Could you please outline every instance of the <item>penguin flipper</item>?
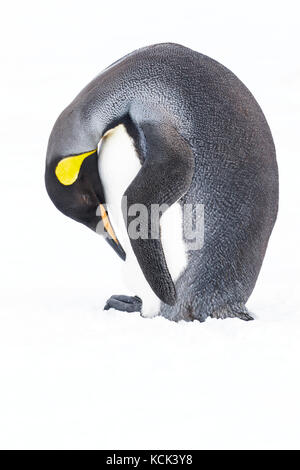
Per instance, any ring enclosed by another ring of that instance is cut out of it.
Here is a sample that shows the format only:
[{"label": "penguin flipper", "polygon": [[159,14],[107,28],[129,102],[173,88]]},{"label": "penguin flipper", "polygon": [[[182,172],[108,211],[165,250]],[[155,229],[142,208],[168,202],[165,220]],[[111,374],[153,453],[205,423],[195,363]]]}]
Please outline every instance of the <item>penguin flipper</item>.
[{"label": "penguin flipper", "polygon": [[[170,206],[181,198],[189,190],[194,170],[194,157],[191,147],[172,125],[158,123],[143,123],[140,127],[145,138],[146,146],[143,166],[126,191],[124,195],[127,199],[128,214],[124,217],[131,244],[136,257],[145,277],[155,294],[166,304],[174,305],[176,301],[176,290],[167,266],[161,241],[159,219],[163,212]],[[132,237],[130,225],[136,215],[131,209],[135,204],[140,204],[147,209],[146,216],[142,219],[147,228],[146,237]],[[151,217],[156,210],[157,217]]]}]

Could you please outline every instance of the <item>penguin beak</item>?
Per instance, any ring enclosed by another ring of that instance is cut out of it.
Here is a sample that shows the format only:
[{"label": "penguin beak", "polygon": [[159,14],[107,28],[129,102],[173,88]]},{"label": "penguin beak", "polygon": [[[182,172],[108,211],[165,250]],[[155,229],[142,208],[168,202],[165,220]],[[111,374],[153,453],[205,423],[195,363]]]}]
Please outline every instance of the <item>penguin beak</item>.
[{"label": "penguin beak", "polygon": [[126,254],[123,248],[117,238],[110,222],[107,212],[105,208],[102,204],[99,204],[99,209],[101,217],[105,232],[107,233],[106,240],[108,243],[120,257],[124,262],[126,258]]}]

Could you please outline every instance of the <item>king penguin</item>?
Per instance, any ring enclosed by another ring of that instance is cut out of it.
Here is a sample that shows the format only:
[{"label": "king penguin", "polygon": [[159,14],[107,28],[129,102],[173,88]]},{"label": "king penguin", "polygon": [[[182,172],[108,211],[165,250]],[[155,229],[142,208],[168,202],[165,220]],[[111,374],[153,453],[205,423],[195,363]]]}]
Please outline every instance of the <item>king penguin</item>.
[{"label": "king penguin", "polygon": [[46,189],[55,206],[66,215],[103,235],[108,243],[124,261],[125,278],[131,282],[127,293],[110,296],[105,307],[129,312],[140,311],[143,316],[160,315],[170,320],[203,321],[208,317],[219,318],[235,317],[244,320],[252,320],[245,305],[254,288],[277,215],[278,205],[278,174],[275,149],[271,133],[263,113],[253,96],[246,87],[231,71],[211,58],[177,44],[165,43],[142,48],[129,54],[107,68],[86,86],[58,118],[50,135],[47,152],[45,177]]}]

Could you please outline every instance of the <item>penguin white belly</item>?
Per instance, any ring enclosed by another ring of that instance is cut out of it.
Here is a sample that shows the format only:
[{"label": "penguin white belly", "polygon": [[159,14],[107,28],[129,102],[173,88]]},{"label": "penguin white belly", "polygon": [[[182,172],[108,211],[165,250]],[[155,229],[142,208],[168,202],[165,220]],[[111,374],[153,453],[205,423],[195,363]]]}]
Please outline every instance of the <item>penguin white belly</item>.
[{"label": "penguin white belly", "polygon": [[[124,280],[130,291],[128,295],[137,295],[143,300],[142,315],[149,317],[157,315],[159,311],[160,299],[156,296],[145,278],[132,249],[125,225],[121,207],[122,196],[140,169],[141,165],[132,140],[123,125],[119,125],[113,129],[107,132],[100,142],[99,151],[98,167],[104,189],[107,207],[115,232],[126,253],[126,260],[123,264],[123,272]],[[177,202],[161,216],[161,227],[162,243],[168,267],[174,283],[186,265],[187,259],[182,233],[182,214],[181,207]]]},{"label": "penguin white belly", "polygon": [[186,246],[183,237],[183,217],[181,205],[177,202],[170,207],[161,217],[160,221],[161,231],[161,240],[168,268],[174,283],[176,281],[185,269],[187,265],[187,257]]}]

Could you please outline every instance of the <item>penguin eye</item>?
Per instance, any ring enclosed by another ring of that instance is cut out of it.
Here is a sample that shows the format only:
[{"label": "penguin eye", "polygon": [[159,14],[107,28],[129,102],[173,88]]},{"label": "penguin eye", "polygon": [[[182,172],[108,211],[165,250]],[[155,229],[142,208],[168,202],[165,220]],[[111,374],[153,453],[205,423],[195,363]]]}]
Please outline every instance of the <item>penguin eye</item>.
[{"label": "penguin eye", "polygon": [[81,197],[82,200],[85,204],[90,205],[91,203],[91,199],[89,194],[85,193],[86,194],[82,194]]}]

